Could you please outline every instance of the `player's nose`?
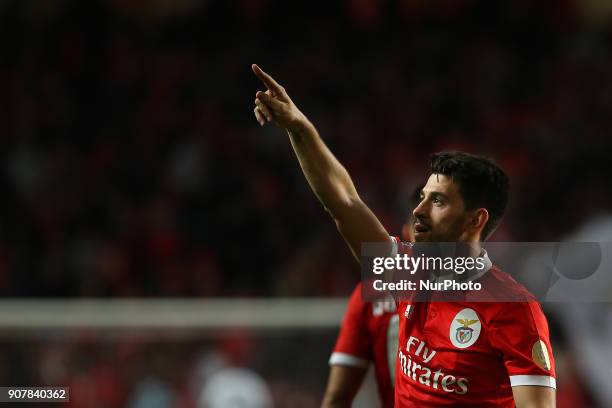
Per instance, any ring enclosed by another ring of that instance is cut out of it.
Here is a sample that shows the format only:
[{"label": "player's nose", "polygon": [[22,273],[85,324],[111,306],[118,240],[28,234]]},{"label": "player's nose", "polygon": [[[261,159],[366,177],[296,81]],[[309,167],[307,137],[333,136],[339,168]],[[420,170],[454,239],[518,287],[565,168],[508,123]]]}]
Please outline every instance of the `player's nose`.
[{"label": "player's nose", "polygon": [[416,221],[416,219],[420,219],[427,218],[427,200],[423,200],[414,208],[413,213],[413,217]]}]

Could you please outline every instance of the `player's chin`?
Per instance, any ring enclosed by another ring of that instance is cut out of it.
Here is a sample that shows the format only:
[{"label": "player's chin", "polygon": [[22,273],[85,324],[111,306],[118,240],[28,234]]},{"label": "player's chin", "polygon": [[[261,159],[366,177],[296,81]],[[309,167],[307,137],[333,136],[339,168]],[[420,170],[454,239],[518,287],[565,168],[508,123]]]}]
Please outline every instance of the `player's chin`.
[{"label": "player's chin", "polygon": [[415,231],[413,235],[414,237],[415,242],[430,242],[431,240],[431,236],[429,231],[425,231],[419,232]]}]

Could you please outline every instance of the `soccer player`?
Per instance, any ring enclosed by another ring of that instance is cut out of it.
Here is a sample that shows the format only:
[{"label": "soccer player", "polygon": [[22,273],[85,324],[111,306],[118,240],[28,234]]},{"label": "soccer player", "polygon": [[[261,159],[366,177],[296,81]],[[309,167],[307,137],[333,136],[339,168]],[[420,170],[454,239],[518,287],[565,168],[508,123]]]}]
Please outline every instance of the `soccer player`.
[{"label": "soccer player", "polygon": [[[397,407],[426,407],[449,406],[474,407],[555,407],[556,380],[547,323],[540,306],[534,299],[521,302],[436,302],[435,293],[428,302],[398,301],[399,325],[398,355],[395,378],[395,403]],[[480,242],[488,238],[500,221],[507,203],[509,181],[503,170],[487,158],[459,152],[444,152],[432,156],[431,174],[422,190],[421,201],[413,212],[415,219],[415,242],[457,242],[469,244],[475,249],[471,256],[486,259],[484,267],[465,274],[464,279],[481,282],[485,288],[489,283],[506,286],[507,290],[529,298],[528,293],[508,275],[492,265],[485,251],[480,249]],[[292,101],[284,88],[254,64],[252,68],[268,90],[256,92],[254,114],[261,126],[273,122],[286,130],[305,177],[315,194],[329,213],[355,257],[359,259],[362,243],[381,243],[390,247],[390,253],[410,253],[411,245],[390,237],[378,219],[360,198],[348,173],[323,142],[316,129]]]},{"label": "soccer player", "polygon": [[335,347],[329,361],[330,371],[327,387],[323,399],[322,408],[339,408],[350,407],[356,394],[364,379],[370,362],[374,364],[375,376],[379,395],[383,408],[390,408],[394,406],[394,389],[393,385],[398,342],[398,315],[396,311],[396,305],[393,299],[371,302],[363,301],[361,294],[362,283],[359,283],[352,292],[347,309]]},{"label": "soccer player", "polygon": [[[393,299],[369,302],[362,299],[362,286],[360,282],[352,292],[335,347],[329,361],[330,371],[327,387],[323,399],[322,408],[331,408],[350,407],[365,376],[370,362],[374,364],[374,370],[379,396],[383,408],[392,408],[394,404],[394,377],[398,337],[398,323],[399,317],[396,311],[396,305]],[[409,242],[413,241],[414,218],[411,212],[402,229],[402,237]],[[413,193],[411,197],[411,206],[415,207],[420,201],[421,185]]]}]

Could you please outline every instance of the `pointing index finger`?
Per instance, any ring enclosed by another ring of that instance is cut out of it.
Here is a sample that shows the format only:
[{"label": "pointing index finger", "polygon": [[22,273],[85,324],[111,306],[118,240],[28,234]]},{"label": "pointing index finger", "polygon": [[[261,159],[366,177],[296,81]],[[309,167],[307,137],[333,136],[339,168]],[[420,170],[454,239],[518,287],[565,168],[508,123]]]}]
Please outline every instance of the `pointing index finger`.
[{"label": "pointing index finger", "polygon": [[252,64],[252,69],[255,74],[266,86],[270,91],[277,95],[282,95],[283,91],[282,87],[269,75],[265,72],[256,64]]}]

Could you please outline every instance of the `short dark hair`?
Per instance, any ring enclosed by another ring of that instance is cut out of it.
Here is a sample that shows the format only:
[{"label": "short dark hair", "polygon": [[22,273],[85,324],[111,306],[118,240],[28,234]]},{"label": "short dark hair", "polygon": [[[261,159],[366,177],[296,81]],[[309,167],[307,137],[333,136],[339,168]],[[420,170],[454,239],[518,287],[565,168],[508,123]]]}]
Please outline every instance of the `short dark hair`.
[{"label": "short dark hair", "polygon": [[431,155],[431,171],[435,174],[441,174],[451,178],[455,182],[459,184],[459,190],[467,209],[486,208],[489,213],[489,219],[483,228],[481,240],[486,240],[500,223],[508,202],[509,190],[509,179],[505,172],[490,158],[458,151],[444,151]]}]

